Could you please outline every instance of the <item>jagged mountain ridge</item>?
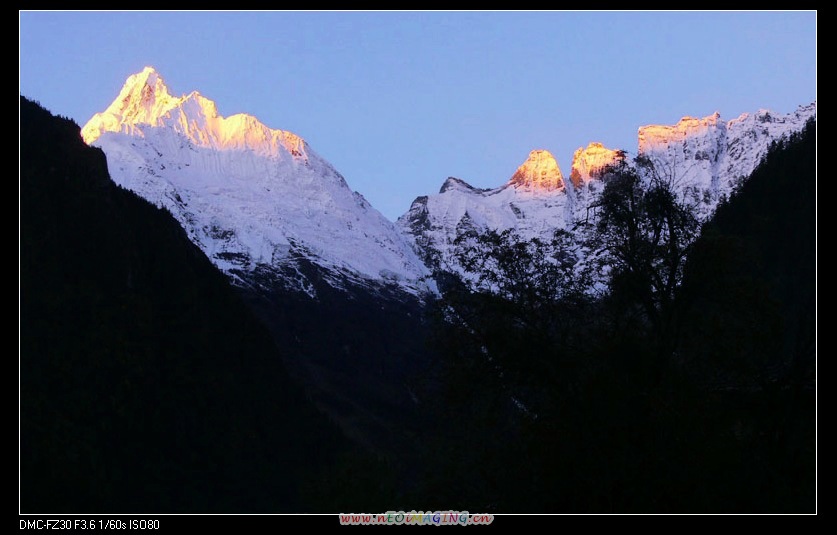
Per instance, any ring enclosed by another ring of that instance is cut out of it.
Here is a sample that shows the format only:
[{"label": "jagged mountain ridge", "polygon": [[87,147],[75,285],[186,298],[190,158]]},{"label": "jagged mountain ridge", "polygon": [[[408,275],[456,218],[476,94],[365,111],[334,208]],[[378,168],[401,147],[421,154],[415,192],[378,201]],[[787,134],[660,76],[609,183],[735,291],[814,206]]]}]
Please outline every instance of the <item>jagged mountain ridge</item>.
[{"label": "jagged mountain ridge", "polygon": [[[149,67],[127,79],[116,100],[103,113],[97,113],[82,129],[84,140],[105,150],[111,175],[117,183],[172,212],[193,240],[221,270],[240,282],[271,287],[276,285],[314,295],[319,280],[339,289],[353,284],[395,287],[415,295],[435,289],[430,270],[439,267],[458,270],[451,262],[454,240],[466,230],[515,230],[525,238],[549,238],[556,229],[572,229],[576,222],[587,217],[603,186],[597,175],[604,167],[627,156],[624,151],[609,149],[595,142],[576,150],[568,177],[563,174],[555,158],[547,150],[534,150],[503,186],[480,190],[457,178],[447,178],[438,194],[418,197],[395,224],[386,219],[359,194],[351,191],[341,175],[294,133],[269,128],[248,114],[221,117],[214,102],[196,92],[174,98],[157,72]],[[679,194],[691,201],[701,220],[709,217],[720,199],[729,194],[739,181],[750,174],[773,141],[800,128],[816,111],[815,103],[783,116],[764,110],[724,122],[717,113],[701,119],[685,117],[673,126],[650,125],[639,128],[637,154],[653,160],[657,169],[671,177]]]},{"label": "jagged mountain ridge", "polygon": [[173,98],[161,76],[151,66],[128,78],[115,101],[102,113],[95,114],[81,130],[85,142],[102,148],[107,157],[109,171],[114,181],[173,213],[189,235],[217,267],[240,282],[252,282],[254,272],[293,289],[315,295],[315,285],[302,264],[313,264],[321,268],[328,283],[339,288],[348,282],[362,285],[389,284],[416,295],[428,290],[424,278],[428,272],[398,228],[377,211],[358,192],[352,192],[341,175],[330,164],[314,152],[303,139],[292,133],[269,128],[245,113],[222,118],[214,102],[196,92]]},{"label": "jagged mountain ridge", "polygon": [[[595,202],[602,188],[598,174],[604,167],[627,157],[625,151],[609,149],[598,143],[591,143],[585,148],[579,148],[574,154],[569,179],[565,181],[555,158],[546,150],[535,150],[507,182],[498,188],[479,189],[458,178],[448,177],[438,194],[418,197],[397,223],[410,236],[418,253],[432,266],[459,271],[453,256],[455,239],[465,231],[504,230],[513,229],[525,239],[539,238],[548,240],[556,229],[571,230],[575,223],[589,216],[588,210]],[[673,126],[652,125],[639,127],[637,155],[648,158],[659,172],[672,181],[675,190],[693,205],[700,219],[705,220],[712,214],[720,199],[729,195],[736,185],[753,171],[773,141],[803,128],[807,120],[816,115],[816,104],[812,103],[786,115],[780,115],[764,110],[751,114],[744,114],[725,123],[717,113],[702,119],[685,117]]]}]

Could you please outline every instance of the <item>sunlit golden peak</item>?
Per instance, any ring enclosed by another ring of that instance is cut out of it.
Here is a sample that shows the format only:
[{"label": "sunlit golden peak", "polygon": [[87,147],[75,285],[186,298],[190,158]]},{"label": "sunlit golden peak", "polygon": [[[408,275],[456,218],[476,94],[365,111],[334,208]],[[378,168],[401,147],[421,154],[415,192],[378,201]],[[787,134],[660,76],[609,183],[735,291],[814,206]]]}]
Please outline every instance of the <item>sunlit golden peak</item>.
[{"label": "sunlit golden peak", "polygon": [[516,171],[510,179],[509,183],[517,187],[549,191],[564,188],[564,183],[562,174],[557,162],[552,154],[546,150],[532,150],[527,159]]},{"label": "sunlit golden peak", "polygon": [[293,133],[269,128],[250,115],[238,114],[225,118],[219,114],[215,102],[194,91],[180,97],[172,97],[162,78],[153,67],[147,66],[140,72],[128,77],[117,98],[104,112],[95,114],[82,129],[82,137],[89,145],[106,132],[116,132],[144,138],[147,128],[168,128],[187,138],[193,145],[218,150],[247,150],[266,157],[287,157],[307,159],[307,147],[305,141]]},{"label": "sunlit golden peak", "polygon": [[625,151],[608,149],[603,144],[596,142],[590,142],[586,148],[579,147],[574,154],[571,169],[570,179],[574,187],[579,187],[593,179],[598,178],[601,172],[605,167],[625,158]]},{"label": "sunlit golden peak", "polygon": [[664,125],[649,125],[640,127],[638,132],[639,144],[639,152],[642,153],[656,146],[663,146],[716,128],[723,127],[723,123],[720,119],[720,113],[716,112],[702,119],[688,116],[681,118],[674,126]]}]

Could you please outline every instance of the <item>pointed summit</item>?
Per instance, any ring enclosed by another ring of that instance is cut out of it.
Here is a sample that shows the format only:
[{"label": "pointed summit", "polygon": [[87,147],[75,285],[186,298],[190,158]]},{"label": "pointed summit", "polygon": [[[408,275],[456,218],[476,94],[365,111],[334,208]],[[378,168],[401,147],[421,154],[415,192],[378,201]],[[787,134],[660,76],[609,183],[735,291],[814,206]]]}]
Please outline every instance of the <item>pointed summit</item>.
[{"label": "pointed summit", "polygon": [[557,162],[552,154],[546,150],[532,150],[528,158],[517,170],[508,182],[513,186],[536,190],[543,190],[548,191],[564,189],[564,182],[562,174]]},{"label": "pointed summit", "polygon": [[570,179],[575,188],[579,188],[593,179],[597,178],[604,168],[626,158],[624,151],[614,150],[605,147],[600,143],[592,142],[585,148],[578,147],[573,156]]},{"label": "pointed summit", "polygon": [[[154,68],[150,66],[146,66],[143,70],[128,77],[125,82],[119,96],[130,96],[144,93],[149,96],[153,92],[159,91],[169,97],[168,89],[161,77]],[[147,86],[150,90],[145,89]]]},{"label": "pointed summit", "polygon": [[82,130],[82,136],[86,143],[91,143],[106,131],[122,131],[121,125],[155,124],[160,117],[177,105],[178,99],[172,97],[162,78],[153,67],[145,67],[142,71],[128,77],[119,94],[113,102],[104,112],[95,114]]},{"label": "pointed summit", "polygon": [[303,139],[290,132],[271,129],[250,115],[238,114],[225,118],[219,114],[215,102],[195,91],[180,97],[173,97],[161,77],[153,67],[146,67],[140,72],[129,76],[116,99],[105,111],[94,115],[82,129],[82,138],[90,145],[108,131],[144,137],[148,128],[163,127],[172,130],[188,139],[193,145],[216,150],[247,150],[262,156],[282,159],[287,158],[307,160],[307,145]]}]

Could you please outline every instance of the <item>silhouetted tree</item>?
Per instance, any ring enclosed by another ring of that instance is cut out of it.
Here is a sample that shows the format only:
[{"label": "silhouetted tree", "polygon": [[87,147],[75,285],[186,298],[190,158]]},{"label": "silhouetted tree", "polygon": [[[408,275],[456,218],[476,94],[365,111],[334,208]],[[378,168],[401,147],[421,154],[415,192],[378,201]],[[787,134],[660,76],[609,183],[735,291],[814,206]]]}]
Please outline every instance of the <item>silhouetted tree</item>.
[{"label": "silhouetted tree", "polygon": [[673,305],[676,291],[682,280],[687,253],[699,230],[695,208],[684,199],[679,199],[673,187],[675,178],[672,174],[660,172],[648,158],[637,157],[633,166],[623,161],[607,169],[603,175],[604,187],[601,197],[594,207],[596,215],[588,244],[602,270],[608,274],[611,297],[625,307],[627,312],[638,312],[643,321],[656,336],[661,357],[673,350],[674,324]]}]

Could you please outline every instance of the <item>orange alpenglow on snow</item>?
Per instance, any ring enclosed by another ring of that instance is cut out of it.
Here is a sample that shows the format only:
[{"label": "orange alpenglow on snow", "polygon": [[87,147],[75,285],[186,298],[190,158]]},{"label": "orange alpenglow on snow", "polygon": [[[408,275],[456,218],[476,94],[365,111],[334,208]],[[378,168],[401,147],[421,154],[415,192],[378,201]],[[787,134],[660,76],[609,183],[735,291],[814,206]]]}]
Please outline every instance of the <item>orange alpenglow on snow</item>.
[{"label": "orange alpenglow on snow", "polygon": [[226,118],[220,115],[214,102],[204,97],[198,91],[179,97],[173,97],[161,77],[153,67],[145,67],[141,72],[128,77],[119,95],[104,112],[95,114],[82,129],[82,136],[85,142],[90,144],[107,132],[118,132],[142,136],[144,127],[170,127],[198,146],[220,150],[249,150],[266,157],[277,156],[286,151],[296,158],[306,154],[306,144],[302,138],[290,132],[268,128],[250,114],[236,114]]},{"label": "orange alpenglow on snow", "polygon": [[511,178],[509,183],[517,187],[535,190],[544,190],[548,191],[564,189],[564,183],[563,176],[557,162],[551,153],[546,150],[532,150],[528,158],[517,170]]},{"label": "orange alpenglow on snow", "polygon": [[666,147],[674,142],[679,142],[708,130],[719,127],[720,114],[716,111],[714,114],[703,118],[683,117],[675,126],[650,125],[640,127],[638,131],[639,145],[638,151],[641,155],[652,149]]},{"label": "orange alpenglow on snow", "polygon": [[604,168],[626,158],[624,151],[608,149],[600,143],[592,142],[585,148],[579,148],[574,152],[571,170],[570,179],[574,187],[578,188],[594,179],[598,178]]}]

